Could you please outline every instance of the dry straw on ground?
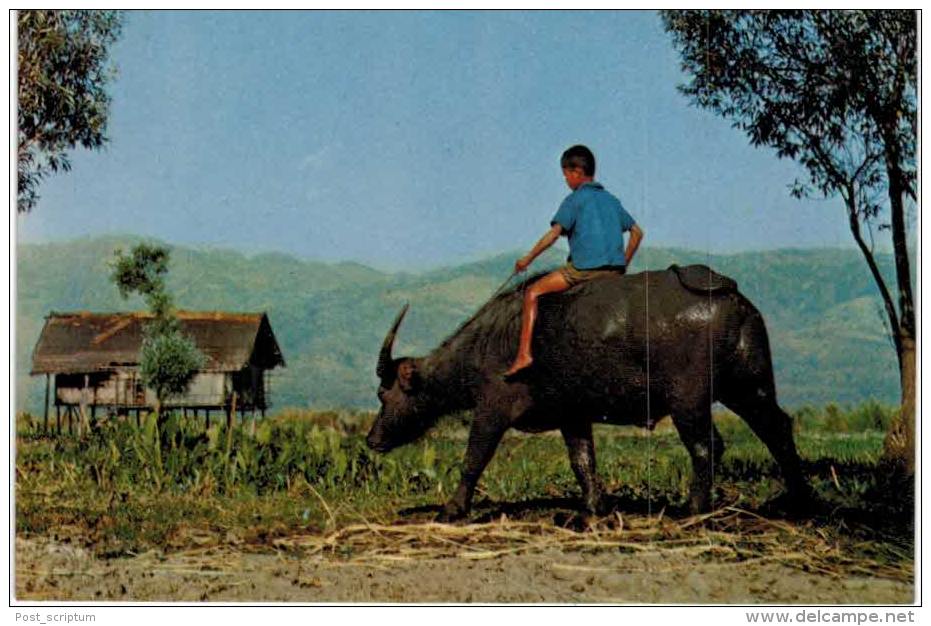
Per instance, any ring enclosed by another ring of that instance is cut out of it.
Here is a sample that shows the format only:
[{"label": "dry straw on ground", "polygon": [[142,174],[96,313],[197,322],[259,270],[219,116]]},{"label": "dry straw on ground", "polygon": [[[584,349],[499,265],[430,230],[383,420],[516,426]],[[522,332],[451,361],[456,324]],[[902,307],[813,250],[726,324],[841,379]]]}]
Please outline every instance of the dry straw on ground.
[{"label": "dry straw on ground", "polygon": [[[170,587],[154,587],[158,593],[178,593],[194,584],[205,599],[237,586],[254,585],[260,567],[254,557],[272,556],[272,578],[284,576],[300,589],[323,586],[317,567],[378,570],[395,573],[399,564],[419,565],[444,560],[487,562],[513,555],[546,558],[551,570],[648,574],[700,571],[702,564],[731,566],[751,574],[762,565],[781,565],[839,580],[853,576],[913,583],[913,556],[888,544],[855,540],[850,532],[809,522],[801,523],[770,519],[735,507],[726,507],[709,514],[676,520],[662,515],[614,515],[596,520],[587,530],[565,528],[551,521],[518,521],[503,517],[491,523],[453,525],[430,523],[377,524],[365,522],[334,526],[327,532],[244,538],[230,531],[189,527],[176,534],[170,550],[155,549],[120,559],[94,559],[89,549],[75,543],[43,542],[17,537],[17,592],[39,598],[58,598],[68,596],[60,581],[100,581],[105,597],[122,597],[134,593],[148,593],[146,586],[162,582]],[[563,562],[559,555],[613,553],[648,557],[606,560]]]},{"label": "dry straw on ground", "polygon": [[659,516],[623,516],[619,514],[597,520],[583,531],[562,527],[549,522],[514,521],[504,517],[492,523],[453,525],[434,523],[385,524],[361,523],[344,526],[328,533],[276,538],[270,542],[275,549],[300,552],[304,558],[315,558],[376,566],[392,562],[448,558],[481,560],[516,554],[537,553],[552,549],[564,551],[598,551],[613,550],[630,553],[666,551],[697,559],[742,563],[775,562],[807,571],[836,576],[856,574],[908,581],[913,576],[911,556],[884,545],[879,556],[871,543],[841,540],[824,529],[780,520],[771,520],[734,507],[727,507],[708,514],[675,520]]}]

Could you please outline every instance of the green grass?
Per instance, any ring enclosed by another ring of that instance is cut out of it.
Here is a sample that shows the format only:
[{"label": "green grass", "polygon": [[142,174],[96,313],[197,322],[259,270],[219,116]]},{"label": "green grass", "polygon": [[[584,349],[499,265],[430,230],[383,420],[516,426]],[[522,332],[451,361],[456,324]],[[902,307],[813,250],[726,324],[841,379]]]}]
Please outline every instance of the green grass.
[{"label": "green grass", "polygon": [[[175,414],[159,425],[150,416],[139,429],[131,422],[102,423],[84,437],[38,434],[29,415],[19,415],[16,466],[16,532],[64,537],[84,542],[99,554],[115,555],[233,540],[259,543],[294,532],[316,532],[362,520],[385,523],[429,519],[456,487],[465,446],[465,415],[446,419],[421,440],[385,455],[370,452],[363,439],[373,417],[366,413],[290,411],[256,424],[236,425],[231,432],[216,422],[206,433],[201,422],[183,421]],[[882,498],[884,475],[879,464],[884,432],[874,427],[888,423],[891,409],[870,405],[845,412],[830,406],[820,412],[809,408],[796,417],[796,440],[812,484],[828,513],[819,513],[822,522],[848,524],[852,521],[899,519],[897,543],[906,543],[913,498]],[[614,506],[625,512],[659,512],[683,516],[691,471],[689,457],[667,419],[653,432],[623,427],[595,427],[598,468]],[[513,433],[506,436],[480,482],[473,520],[506,512],[513,517],[537,517],[576,507],[577,487],[561,438],[555,434],[525,435]],[[715,418],[727,446],[714,490],[719,501],[758,511],[782,493],[777,469],[768,451],[737,417],[726,413]]]}]

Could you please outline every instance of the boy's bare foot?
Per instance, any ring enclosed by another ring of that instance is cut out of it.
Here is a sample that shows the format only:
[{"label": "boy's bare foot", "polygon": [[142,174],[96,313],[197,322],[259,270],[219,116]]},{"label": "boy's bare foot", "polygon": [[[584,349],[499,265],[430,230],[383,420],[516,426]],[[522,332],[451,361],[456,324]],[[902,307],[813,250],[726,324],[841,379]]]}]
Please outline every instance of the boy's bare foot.
[{"label": "boy's bare foot", "polygon": [[529,356],[524,358],[518,357],[512,365],[502,376],[506,379],[512,378],[532,365],[533,361],[532,357]]}]

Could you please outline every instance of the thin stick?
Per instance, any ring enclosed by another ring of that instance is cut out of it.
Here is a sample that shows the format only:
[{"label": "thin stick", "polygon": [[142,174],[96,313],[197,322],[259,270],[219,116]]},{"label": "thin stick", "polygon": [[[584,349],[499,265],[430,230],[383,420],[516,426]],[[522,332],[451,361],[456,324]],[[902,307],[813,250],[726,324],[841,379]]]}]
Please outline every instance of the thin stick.
[{"label": "thin stick", "polygon": [[510,282],[518,273],[515,269],[508,277],[499,287],[493,294],[490,299],[494,299],[503,292],[505,288]]},{"label": "thin stick", "polygon": [[830,471],[832,476],[833,481],[838,491],[841,491],[841,489],[836,471],[834,466],[833,463],[830,467]]},{"label": "thin stick", "polygon": [[319,499],[323,506],[329,518],[329,521],[334,528],[336,524],[335,518],[332,511],[326,501],[320,493],[308,482],[307,485],[311,492]]}]

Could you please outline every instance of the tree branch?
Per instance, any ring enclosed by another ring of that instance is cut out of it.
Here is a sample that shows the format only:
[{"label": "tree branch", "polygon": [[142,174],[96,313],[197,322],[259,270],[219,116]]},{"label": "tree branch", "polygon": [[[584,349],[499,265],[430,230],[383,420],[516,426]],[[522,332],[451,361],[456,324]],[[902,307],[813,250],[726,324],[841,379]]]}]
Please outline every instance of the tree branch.
[{"label": "tree branch", "polygon": [[849,225],[854,238],[866,261],[876,284],[879,289],[890,324],[897,355],[901,366],[901,347],[900,324],[893,300],[872,253],[867,246],[861,235],[856,203],[855,188],[851,182],[842,192],[848,212]]}]

